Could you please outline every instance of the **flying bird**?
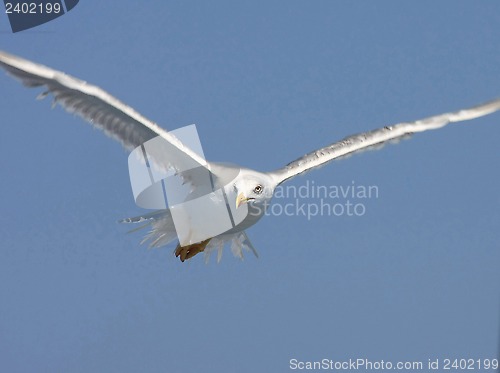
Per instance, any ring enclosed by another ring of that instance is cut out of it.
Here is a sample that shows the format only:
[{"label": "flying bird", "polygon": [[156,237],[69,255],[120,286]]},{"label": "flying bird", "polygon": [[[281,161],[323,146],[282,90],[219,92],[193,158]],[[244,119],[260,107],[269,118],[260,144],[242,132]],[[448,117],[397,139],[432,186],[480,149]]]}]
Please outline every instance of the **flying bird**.
[{"label": "flying bird", "polygon": [[[259,221],[265,213],[277,186],[293,177],[337,159],[370,149],[377,149],[389,142],[394,142],[418,132],[441,128],[450,123],[474,119],[500,110],[500,98],[470,108],[433,116],[420,120],[390,125],[364,133],[352,135],[307,154],[274,171],[262,172],[240,167],[238,175],[232,182],[231,186],[234,190],[234,200],[226,201],[229,206],[239,208],[244,205],[248,208],[248,214],[230,229],[221,234],[196,242],[185,245],[178,244],[174,253],[183,262],[204,251],[207,259],[212,251],[218,251],[217,259],[220,260],[224,246],[228,243],[234,255],[242,258],[244,249],[258,255],[247,236],[245,230]],[[188,147],[175,136],[100,88],[61,72],[8,53],[0,51],[0,66],[28,87],[43,87],[44,91],[36,98],[42,99],[51,93],[53,97],[53,106],[59,104],[69,112],[77,114],[110,137],[120,142],[125,149],[132,151],[152,139],[160,136],[172,149],[198,164],[203,164],[216,177],[230,171],[230,166],[213,162],[206,162],[199,154]],[[151,213],[121,220],[125,223],[139,223],[138,227],[132,230],[149,229],[142,242],[149,242],[150,247],[160,247],[175,241],[178,237],[170,209],[162,209]],[[167,169],[177,170],[176,157],[154,160]],[[188,180],[194,189],[201,187],[192,180]]]}]

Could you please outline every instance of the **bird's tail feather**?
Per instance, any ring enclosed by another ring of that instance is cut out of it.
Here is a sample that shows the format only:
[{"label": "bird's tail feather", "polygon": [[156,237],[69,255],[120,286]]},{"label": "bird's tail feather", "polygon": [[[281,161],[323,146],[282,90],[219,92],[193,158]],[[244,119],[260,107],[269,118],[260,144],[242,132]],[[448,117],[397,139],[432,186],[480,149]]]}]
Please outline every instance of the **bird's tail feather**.
[{"label": "bird's tail feather", "polygon": [[132,229],[129,233],[138,231],[146,228],[150,228],[149,232],[144,237],[141,243],[149,242],[149,248],[154,248],[164,246],[175,240],[177,236],[171,214],[169,210],[159,210],[151,213],[145,214],[139,216],[123,219],[118,222],[122,223],[131,224],[144,223],[139,226]]},{"label": "bird's tail feather", "polygon": [[[120,220],[119,223],[134,224],[143,223],[128,232],[135,232],[143,229],[150,228],[144,237],[141,244],[148,242],[150,248],[156,248],[167,245],[178,238],[170,210],[167,209]],[[244,259],[243,251],[247,250],[252,252],[258,258],[257,252],[244,231],[226,235],[222,235],[212,238],[205,249],[205,261],[207,262],[212,252],[217,252],[217,263],[221,260],[223,248],[229,244],[231,251],[236,258]]]}]

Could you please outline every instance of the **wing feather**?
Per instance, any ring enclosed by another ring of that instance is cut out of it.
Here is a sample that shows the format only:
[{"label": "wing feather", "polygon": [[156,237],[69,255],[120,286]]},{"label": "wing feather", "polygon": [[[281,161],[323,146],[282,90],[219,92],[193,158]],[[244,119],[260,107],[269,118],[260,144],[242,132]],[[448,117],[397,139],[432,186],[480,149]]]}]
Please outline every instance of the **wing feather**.
[{"label": "wing feather", "polygon": [[[118,141],[128,150],[132,150],[155,137],[160,136],[176,148],[179,152],[200,165],[206,165],[205,159],[185,145],[173,135],[160,127],[100,88],[56,70],[4,52],[0,50],[0,67],[4,68],[8,73],[18,79],[27,87],[39,87],[44,86],[45,90],[36,98],[41,99],[52,93],[54,99],[53,105],[59,104],[68,111],[80,116],[110,137]],[[164,167],[176,169],[175,164],[169,164],[168,160],[158,160]]]},{"label": "wing feather", "polygon": [[274,176],[281,182],[302,173],[325,164],[333,160],[349,156],[356,153],[368,150],[380,148],[389,142],[397,142],[402,139],[410,137],[414,133],[440,128],[452,122],[459,122],[474,119],[494,112],[500,110],[500,99],[496,99],[489,102],[466,109],[434,116],[412,122],[406,122],[384,127],[368,132],[352,135],[330,145],[309,153],[288,164],[283,168],[273,172]]}]

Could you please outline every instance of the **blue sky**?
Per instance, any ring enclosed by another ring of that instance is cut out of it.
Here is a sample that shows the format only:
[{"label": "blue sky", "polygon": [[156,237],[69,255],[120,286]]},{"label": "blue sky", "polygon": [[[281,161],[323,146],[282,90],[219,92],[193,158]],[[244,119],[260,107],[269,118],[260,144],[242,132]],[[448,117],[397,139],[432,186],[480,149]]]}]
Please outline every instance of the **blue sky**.
[{"label": "blue sky", "polygon": [[[291,358],[301,360],[365,358],[375,361],[424,361],[439,358],[496,358],[499,352],[500,246],[499,114],[421,134],[399,144],[339,161],[291,181],[291,185],[376,185],[379,197],[359,201],[367,208],[364,216],[268,216],[247,232],[261,257],[236,260],[227,249],[220,264],[204,264],[202,256],[181,264],[172,254],[173,247],[150,251],[139,245],[141,234],[131,234],[115,221],[142,211],[134,203],[128,177],[127,153],[116,143],[59,108],[50,111],[50,101],[35,101],[36,94],[4,75],[0,77],[2,128],[0,140],[0,204],[0,370],[12,372],[45,371],[286,372]],[[5,15],[0,15],[0,48],[58,69],[102,87],[168,130],[196,123],[207,159],[230,162],[263,171],[278,168],[307,152],[357,132],[466,107],[500,96],[500,4],[492,1],[392,2],[269,1],[265,2],[139,2],[123,0],[118,8],[106,2],[82,2],[65,16],[35,29],[12,35]]]}]

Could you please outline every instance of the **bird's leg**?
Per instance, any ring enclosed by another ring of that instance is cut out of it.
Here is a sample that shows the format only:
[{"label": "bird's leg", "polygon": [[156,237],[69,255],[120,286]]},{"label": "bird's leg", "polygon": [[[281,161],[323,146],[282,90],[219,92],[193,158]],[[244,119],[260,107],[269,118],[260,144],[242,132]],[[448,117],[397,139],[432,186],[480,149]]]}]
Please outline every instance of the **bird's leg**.
[{"label": "bird's leg", "polygon": [[175,251],[175,255],[176,257],[180,257],[181,262],[183,262],[199,253],[204,251],[206,247],[210,240],[210,238],[201,242],[185,246],[180,246],[180,242],[177,246]]}]

